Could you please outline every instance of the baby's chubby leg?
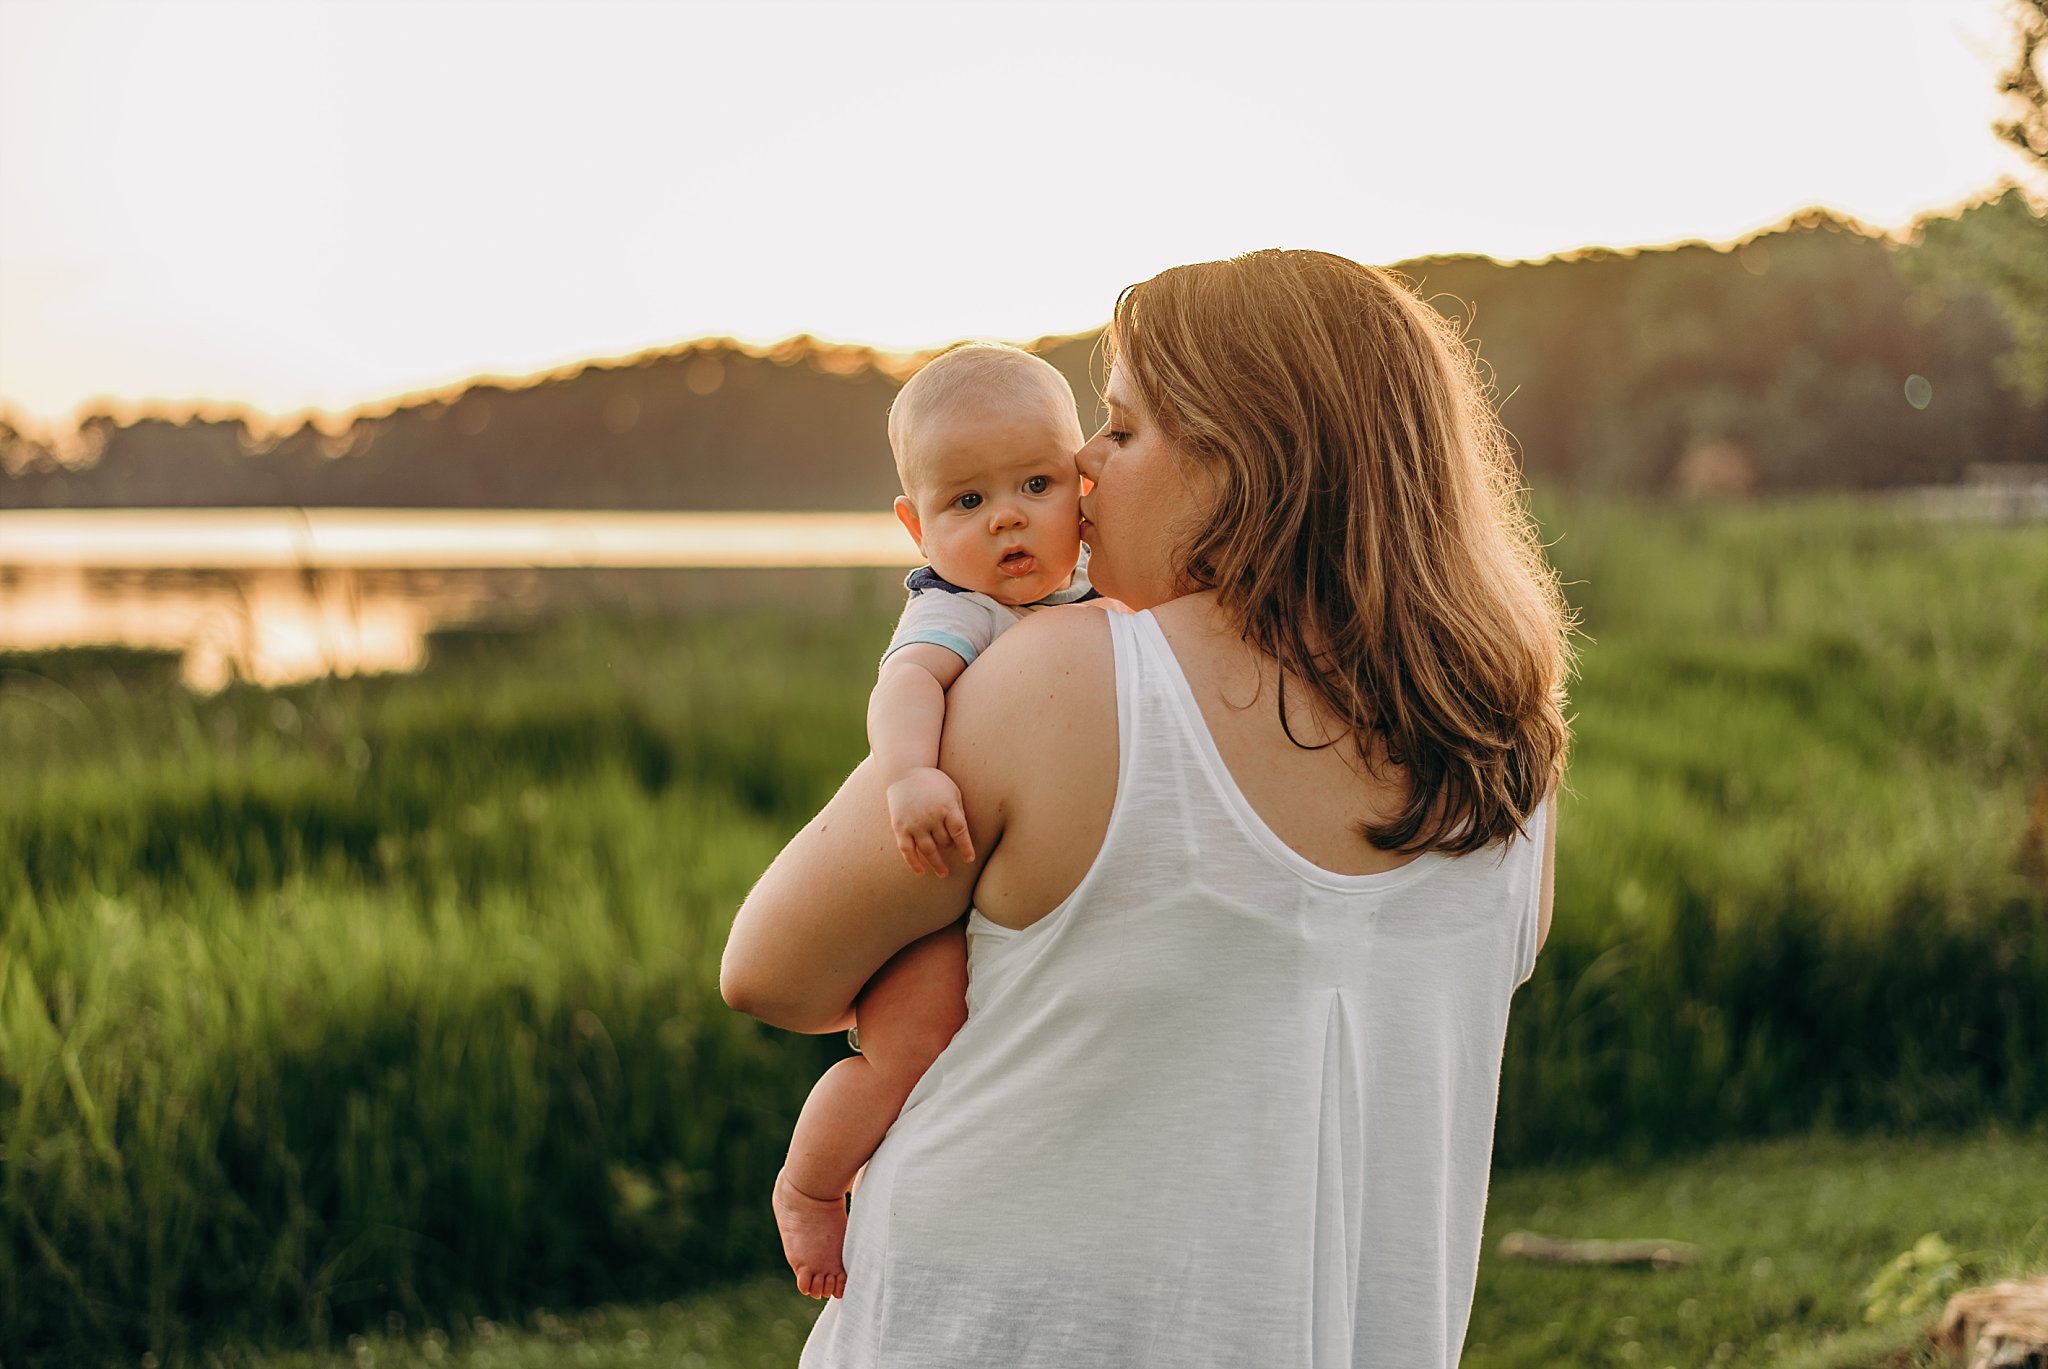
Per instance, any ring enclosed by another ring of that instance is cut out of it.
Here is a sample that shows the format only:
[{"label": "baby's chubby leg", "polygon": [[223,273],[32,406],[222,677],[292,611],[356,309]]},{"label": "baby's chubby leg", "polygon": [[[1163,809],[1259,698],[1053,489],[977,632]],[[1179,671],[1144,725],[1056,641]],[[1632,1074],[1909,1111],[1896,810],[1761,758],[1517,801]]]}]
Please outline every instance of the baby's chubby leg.
[{"label": "baby's chubby leg", "polygon": [[814,1087],[796,1124],[788,1157],[774,1189],[773,1206],[780,1234],[800,1291],[811,1297],[840,1296],[846,1284],[842,1253],[846,1219],[845,1196],[853,1180],[895,1120],[912,1088],[965,1021],[966,961],[964,923],[957,923],[910,944],[888,961],[864,987],[854,1006],[862,1054],[838,1062]]}]

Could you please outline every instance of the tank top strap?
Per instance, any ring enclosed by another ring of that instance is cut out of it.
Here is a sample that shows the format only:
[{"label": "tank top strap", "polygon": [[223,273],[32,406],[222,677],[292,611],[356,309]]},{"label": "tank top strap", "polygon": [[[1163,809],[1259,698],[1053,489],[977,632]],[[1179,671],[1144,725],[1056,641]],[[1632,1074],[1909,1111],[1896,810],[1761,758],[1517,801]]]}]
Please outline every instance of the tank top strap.
[{"label": "tank top strap", "polygon": [[1119,721],[1119,790],[1106,842],[1134,842],[1146,850],[1175,850],[1163,829],[1201,833],[1200,863],[1260,868],[1271,878],[1342,895],[1385,892],[1439,870],[1454,858],[1428,851],[1391,870],[1368,873],[1340,873],[1317,866],[1291,847],[1258,813],[1233,777],[1204,719],[1194,690],[1156,618],[1147,611],[1112,614]]},{"label": "tank top strap", "polygon": [[1190,860],[1205,861],[1224,855],[1247,835],[1229,812],[1228,784],[1218,785],[1220,762],[1205,753],[1214,745],[1194,710],[1193,696],[1176,656],[1151,611],[1111,612],[1119,735],[1117,796],[1104,846],[1120,859],[1165,865],[1187,874]]},{"label": "tank top strap", "polygon": [[1200,765],[1196,744],[1186,727],[1178,695],[1186,688],[1179,664],[1150,610],[1110,613],[1114,657],[1119,737],[1119,774],[1125,781],[1157,774],[1161,767],[1178,770]]}]

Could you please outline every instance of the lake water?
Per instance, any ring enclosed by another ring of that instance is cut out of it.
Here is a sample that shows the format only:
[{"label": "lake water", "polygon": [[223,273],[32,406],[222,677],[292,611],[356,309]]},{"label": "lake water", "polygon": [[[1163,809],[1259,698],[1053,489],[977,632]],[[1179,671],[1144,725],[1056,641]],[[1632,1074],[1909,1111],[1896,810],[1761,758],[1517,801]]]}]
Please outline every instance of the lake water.
[{"label": "lake water", "polygon": [[546,511],[241,509],[0,511],[0,652],[100,643],[178,650],[188,684],[210,690],[237,678],[276,684],[328,674],[410,670],[421,663],[430,631],[449,625],[524,620],[568,608],[597,607],[659,613],[768,602],[841,612],[890,592],[917,553],[889,513],[601,513]]}]

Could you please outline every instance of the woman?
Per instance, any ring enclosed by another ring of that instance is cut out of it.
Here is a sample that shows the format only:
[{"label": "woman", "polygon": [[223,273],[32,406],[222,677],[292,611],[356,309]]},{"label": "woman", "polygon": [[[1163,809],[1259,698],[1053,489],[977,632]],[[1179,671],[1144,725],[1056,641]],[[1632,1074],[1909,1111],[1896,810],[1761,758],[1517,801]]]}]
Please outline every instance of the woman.
[{"label": "woman", "polygon": [[979,863],[939,881],[907,875],[866,764],[772,865],[736,919],[721,981],[732,1005],[796,1031],[835,1029],[864,982],[896,950],[969,912],[969,1017],[870,1162],[848,1231],[846,1296],[823,1313],[804,1360],[815,1365],[1450,1365],[1458,1358],[1476,1269],[1506,1009],[1548,927],[1553,793],[1563,762],[1567,623],[1464,348],[1445,322],[1385,274],[1324,253],[1267,252],[1168,271],[1120,297],[1110,335],[1109,421],[1079,453],[1093,582],[1136,613],[1048,610],[1004,635],[953,687],[941,761],[965,798]]}]

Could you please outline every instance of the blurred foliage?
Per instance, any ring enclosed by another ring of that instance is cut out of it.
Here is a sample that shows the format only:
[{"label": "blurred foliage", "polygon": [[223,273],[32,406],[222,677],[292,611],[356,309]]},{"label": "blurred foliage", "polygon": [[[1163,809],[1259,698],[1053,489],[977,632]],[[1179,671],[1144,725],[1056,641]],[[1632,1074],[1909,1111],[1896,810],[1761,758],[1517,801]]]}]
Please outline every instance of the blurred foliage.
[{"label": "blurred foliage", "polygon": [[[1412,265],[1426,299],[1464,321],[1503,401],[1502,418],[1520,442],[1529,479],[1541,489],[1652,492],[1685,487],[1687,458],[1714,448],[1733,449],[1754,487],[1766,492],[1954,483],[1972,463],[2036,459],[2048,445],[2048,409],[1999,382],[1995,371],[2013,351],[2012,328],[1975,276],[1925,273],[1913,264],[1924,248],[1891,243],[1825,213],[1810,212],[1726,251],[1696,244],[1626,255],[1591,251],[1528,268],[1454,259]],[[2006,209],[1984,204],[1962,214],[1965,225],[2025,208],[2016,199]],[[1921,406],[1908,395],[1914,375],[1928,386]],[[2046,245],[2039,221],[2029,219],[2036,244]],[[2035,321],[2048,305],[2032,298]]]},{"label": "blurred foliage", "polygon": [[[1590,250],[1534,264],[1440,257],[1400,265],[1437,307],[1462,320],[1493,380],[1533,484],[1564,492],[1654,492],[1687,485],[1686,464],[1703,450],[1733,453],[1746,481],[1768,491],[1954,483],[1971,463],[2036,459],[2048,446],[2048,395],[2041,390],[2048,229],[2016,193],[1919,226],[1915,240],[1901,244],[1815,210],[1727,249],[1695,244],[1623,253]],[[883,418],[910,360],[798,338],[764,351],[716,340],[516,383],[492,381],[351,418],[338,433],[307,423],[287,433],[259,433],[246,419],[93,418],[52,449],[0,421],[0,506],[240,505],[759,509],[885,508],[896,491]],[[1037,344],[1076,386],[1085,430],[1097,421],[1098,336],[1090,335]]]},{"label": "blurred foliage", "polygon": [[[104,1362],[231,1336],[325,1341],[387,1320],[442,1327],[519,1308],[655,1298],[774,1266],[778,1248],[763,1200],[807,1086],[839,1046],[764,1030],[722,1008],[714,976],[730,912],[764,864],[861,755],[864,698],[888,609],[843,618],[569,619],[533,630],[445,637],[421,674],[192,695],[155,673],[65,656],[6,662],[0,691],[0,1360]],[[1893,505],[1805,500],[1773,507],[1555,506],[1544,523],[1587,630],[1552,940],[1512,1016],[1497,1151],[1507,1166],[1572,1155],[1638,1158],[1820,1124],[1846,1129],[1942,1128],[2048,1117],[2048,893],[2016,863],[2031,790],[2048,779],[2048,543],[2036,529],[1918,521]]]},{"label": "blurred foliage", "polygon": [[2048,693],[2038,686],[2048,647],[2048,542],[2035,527],[1987,528],[1929,522],[1848,502],[1801,501],[1736,513],[1704,507],[1561,509],[1545,520],[1553,552],[1588,635],[1574,696],[1577,736],[1560,830],[1556,927],[1536,977],[1517,1000],[1502,1084],[1499,1155],[1652,1153],[1689,1136],[1770,1132],[1821,1121],[1846,1128],[1952,1126],[1989,1115],[2040,1116],[2048,1099],[2048,890],[2025,864],[2029,796],[2048,786]]},{"label": "blurred foliage", "polygon": [[862,751],[862,692],[838,681],[850,661],[867,667],[887,625],[566,623],[539,637],[472,638],[421,675],[198,696],[80,667],[74,652],[0,673],[0,1044],[0,1360],[99,1361],[185,1345],[188,1330],[323,1337],[403,1314],[419,1326],[503,1308],[664,1295],[770,1265],[778,1248],[764,1201],[797,1105],[838,1044],[771,1032],[723,1009],[714,982],[729,912],[788,832],[819,804]]},{"label": "blurred foliage", "polygon": [[0,506],[211,505],[450,506],[707,509],[884,507],[896,489],[882,420],[898,384],[872,351],[824,346],[800,337],[766,352],[723,341],[703,342],[614,364],[592,365],[522,383],[478,382],[456,392],[402,403],[387,412],[356,414],[334,433],[309,421],[286,433],[259,435],[244,418],[88,418],[59,454],[15,432],[0,430]]},{"label": "blurred foliage", "polygon": [[1954,1248],[1937,1232],[1928,1233],[1882,1268],[1864,1292],[1865,1320],[1875,1323],[1910,1317],[1929,1318],[1939,1313],[1949,1296],[1961,1287],[1966,1271]]},{"label": "blurred foliage", "polygon": [[[1996,374],[2011,387],[2037,403],[2048,400],[2048,217],[2035,211],[2019,188],[2011,188],[1973,212],[1951,219],[1930,219],[1921,224],[1919,247],[1902,260],[1908,277],[1938,291],[1979,292],[1996,306],[2012,337],[2011,349],[1997,359]],[[2034,449],[2037,460],[2048,443]]]},{"label": "blurred foliage", "polygon": [[644,1308],[612,1305],[573,1312],[542,1312],[505,1323],[486,1318],[410,1330],[403,1317],[388,1320],[381,1332],[350,1336],[344,1348],[322,1351],[269,1350],[245,1343],[228,1343],[210,1351],[209,1364],[220,1369],[533,1369],[643,1369],[650,1364],[682,1366],[686,1369],[785,1369],[796,1362],[819,1306],[795,1293],[786,1279],[775,1276]]},{"label": "blurred foliage", "polygon": [[101,689],[111,686],[153,694],[178,686],[184,654],[168,649],[107,644],[96,644],[32,651],[0,651],[0,685],[9,684],[18,689]]},{"label": "blurred foliage", "polygon": [[2010,0],[2014,21],[2015,51],[2009,67],[2001,74],[2000,91],[2010,113],[1994,127],[2000,138],[2016,147],[2039,168],[2048,168],[2048,77],[2044,77],[2044,60],[2048,60],[2048,0]]}]

